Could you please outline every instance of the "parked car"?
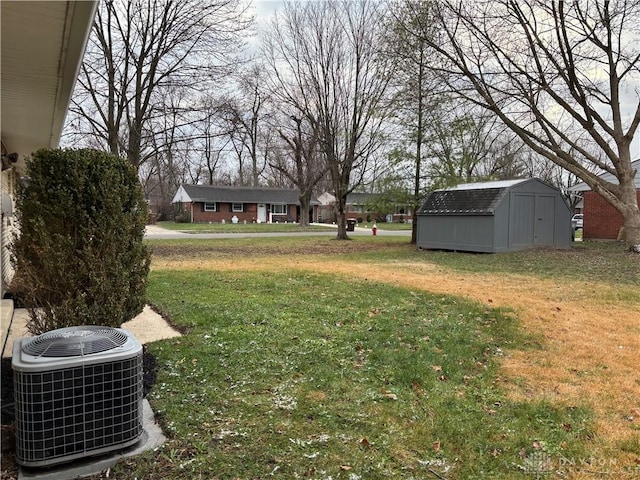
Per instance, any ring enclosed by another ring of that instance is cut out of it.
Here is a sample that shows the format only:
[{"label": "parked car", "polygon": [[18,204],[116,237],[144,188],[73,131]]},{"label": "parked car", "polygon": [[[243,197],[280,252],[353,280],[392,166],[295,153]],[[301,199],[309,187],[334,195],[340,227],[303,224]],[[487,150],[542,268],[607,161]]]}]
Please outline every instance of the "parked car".
[{"label": "parked car", "polygon": [[583,214],[574,214],[572,218],[572,224],[574,229],[582,229],[583,227]]}]

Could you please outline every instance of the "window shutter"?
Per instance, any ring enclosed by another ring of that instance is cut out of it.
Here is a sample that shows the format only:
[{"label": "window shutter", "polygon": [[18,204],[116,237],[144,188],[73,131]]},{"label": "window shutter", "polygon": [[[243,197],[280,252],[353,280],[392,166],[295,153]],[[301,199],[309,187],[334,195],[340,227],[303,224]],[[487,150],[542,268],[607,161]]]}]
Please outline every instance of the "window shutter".
[{"label": "window shutter", "polygon": [[205,203],[203,202],[198,203],[200,204],[201,211],[204,212],[205,210]]},{"label": "window shutter", "polygon": [[220,210],[220,203],[218,202],[215,203],[216,212],[219,212]]},{"label": "window shutter", "polygon": [[242,212],[245,212],[246,210],[246,204],[244,203],[242,203]]},{"label": "window shutter", "polygon": [[231,212],[233,211],[233,203],[230,203],[228,204],[229,212]]}]

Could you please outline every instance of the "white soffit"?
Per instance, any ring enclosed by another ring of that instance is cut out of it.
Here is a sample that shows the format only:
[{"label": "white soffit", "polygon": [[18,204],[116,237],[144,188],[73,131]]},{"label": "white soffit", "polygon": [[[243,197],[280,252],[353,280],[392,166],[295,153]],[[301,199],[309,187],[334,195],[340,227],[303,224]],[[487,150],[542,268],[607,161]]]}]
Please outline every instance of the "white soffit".
[{"label": "white soffit", "polygon": [[44,1],[39,2],[2,0],[0,4],[1,31],[1,121],[2,141],[9,153],[16,152],[20,154],[19,166],[23,165],[24,157],[43,147],[57,147],[63,127],[66,114],[93,21],[97,2],[91,1],[84,2]]}]

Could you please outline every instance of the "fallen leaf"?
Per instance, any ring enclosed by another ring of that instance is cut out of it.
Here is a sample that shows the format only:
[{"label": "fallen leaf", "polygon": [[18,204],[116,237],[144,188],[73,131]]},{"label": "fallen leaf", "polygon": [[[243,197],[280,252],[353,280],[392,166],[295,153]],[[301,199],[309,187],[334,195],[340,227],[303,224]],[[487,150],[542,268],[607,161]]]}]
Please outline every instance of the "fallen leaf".
[{"label": "fallen leaf", "polygon": [[381,393],[382,393],[384,397],[393,400],[397,400],[397,395],[393,393],[388,391],[383,387],[381,389]]},{"label": "fallen leaf", "polygon": [[432,368],[435,371],[442,371],[442,367],[439,365],[433,365]]},{"label": "fallen leaf", "polygon": [[340,469],[344,471],[348,471],[352,470],[352,467],[348,465],[342,465],[341,464]]},{"label": "fallen leaf", "polygon": [[417,382],[414,381],[412,384],[412,389],[414,392],[418,397],[422,397],[424,395],[424,391]]},{"label": "fallen leaf", "polygon": [[443,375],[442,375],[438,377],[438,380],[442,381],[446,381],[447,379],[447,377]]},{"label": "fallen leaf", "polygon": [[370,446],[370,443],[366,437],[362,437],[359,442],[362,446],[366,447]]},{"label": "fallen leaf", "polygon": [[441,443],[440,441],[436,441],[432,443],[432,448],[435,452],[439,452],[441,449]]},{"label": "fallen leaf", "polygon": [[537,441],[534,441],[532,445],[534,449],[539,450],[541,450],[543,447],[542,443],[536,440]]},{"label": "fallen leaf", "polygon": [[568,432],[572,430],[572,428],[570,424],[566,423],[562,423],[562,427],[564,430]]}]

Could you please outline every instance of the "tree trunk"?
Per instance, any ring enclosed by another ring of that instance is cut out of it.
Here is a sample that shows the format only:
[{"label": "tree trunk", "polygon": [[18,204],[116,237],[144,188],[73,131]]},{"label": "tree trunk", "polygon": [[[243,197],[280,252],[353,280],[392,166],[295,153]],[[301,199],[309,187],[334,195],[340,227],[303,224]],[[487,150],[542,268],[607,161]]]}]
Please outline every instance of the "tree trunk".
[{"label": "tree trunk", "polygon": [[336,220],[338,231],[336,239],[339,240],[350,240],[347,234],[346,225],[346,218],[345,211],[346,199],[347,195],[340,192],[341,193],[336,192]]},{"label": "tree trunk", "polygon": [[336,239],[339,240],[349,240],[346,229],[346,218],[343,207],[336,211],[336,219],[338,231]]},{"label": "tree trunk", "polygon": [[309,212],[310,208],[311,192],[305,193],[301,195],[299,199],[300,201],[300,214],[298,220],[299,225],[302,227],[309,227]]},{"label": "tree trunk", "polygon": [[640,254],[640,210],[638,206],[638,202],[637,191],[635,187],[633,179],[620,185],[620,199],[623,205],[621,211],[624,222],[624,226],[623,239],[630,251]]}]

